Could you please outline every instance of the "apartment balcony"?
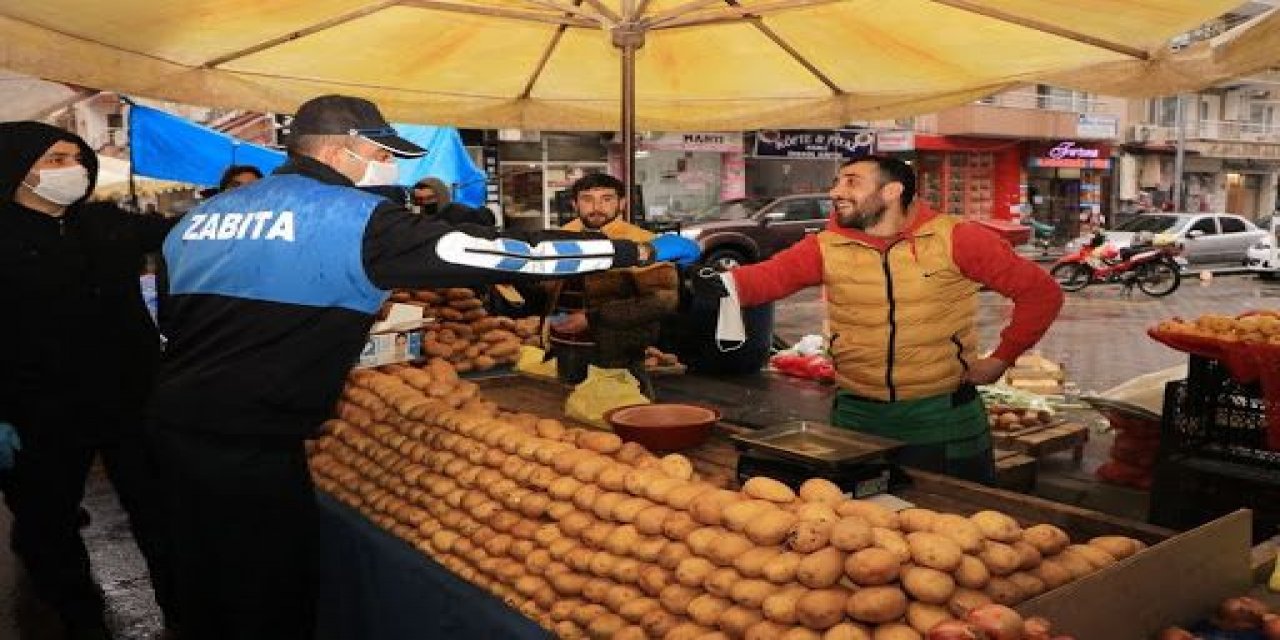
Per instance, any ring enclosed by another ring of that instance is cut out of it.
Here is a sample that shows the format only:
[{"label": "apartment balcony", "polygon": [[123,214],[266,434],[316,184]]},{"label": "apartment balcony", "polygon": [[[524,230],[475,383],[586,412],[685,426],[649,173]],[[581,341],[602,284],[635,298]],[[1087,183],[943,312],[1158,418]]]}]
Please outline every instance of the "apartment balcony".
[{"label": "apartment balcony", "polygon": [[[994,96],[975,103],[942,111],[923,123],[923,133],[943,135],[1043,139],[1066,138],[1114,139],[1118,133],[1113,104],[1104,101],[1054,97],[1030,92],[1011,92]],[[1099,135],[1097,127],[1083,127],[1081,116],[1085,116],[1097,123],[1111,123],[1109,135]]]},{"label": "apartment balcony", "polygon": [[[1280,125],[1230,121],[1205,121],[1187,122],[1185,133],[1186,149],[1201,156],[1246,159],[1269,159],[1280,160]],[[1151,124],[1132,125],[1126,135],[1126,143],[1157,149],[1169,149],[1177,144],[1178,128]]]}]

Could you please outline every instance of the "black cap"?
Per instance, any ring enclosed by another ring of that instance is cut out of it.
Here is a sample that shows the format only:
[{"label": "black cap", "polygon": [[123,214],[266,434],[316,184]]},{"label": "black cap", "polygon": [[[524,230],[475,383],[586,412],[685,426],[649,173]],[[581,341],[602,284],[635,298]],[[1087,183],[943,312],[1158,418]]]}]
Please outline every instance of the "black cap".
[{"label": "black cap", "polygon": [[337,95],[325,95],[310,100],[301,105],[290,125],[290,135],[358,135],[400,157],[417,157],[426,154],[425,149],[399,136],[372,102],[357,97]]}]

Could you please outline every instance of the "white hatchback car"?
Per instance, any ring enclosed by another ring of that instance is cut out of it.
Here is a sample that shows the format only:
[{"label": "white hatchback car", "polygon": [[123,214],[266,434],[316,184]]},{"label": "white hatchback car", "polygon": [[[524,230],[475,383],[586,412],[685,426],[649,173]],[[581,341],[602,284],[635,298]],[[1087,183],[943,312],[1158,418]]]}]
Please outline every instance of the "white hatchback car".
[{"label": "white hatchback car", "polygon": [[[1156,235],[1167,234],[1175,236],[1183,251],[1181,255],[1193,264],[1225,263],[1240,264],[1246,259],[1246,251],[1269,233],[1251,222],[1237,215],[1221,213],[1152,213],[1140,215],[1128,221],[1116,229],[1104,232],[1108,242],[1118,249],[1129,246],[1135,234],[1146,231]],[[1088,242],[1088,238],[1071,240],[1066,246],[1066,252],[1071,253],[1079,250],[1081,243]]]},{"label": "white hatchback car", "polygon": [[1280,273],[1280,214],[1272,217],[1270,228],[1270,233],[1249,247],[1243,263],[1248,269],[1263,276],[1274,277]]}]

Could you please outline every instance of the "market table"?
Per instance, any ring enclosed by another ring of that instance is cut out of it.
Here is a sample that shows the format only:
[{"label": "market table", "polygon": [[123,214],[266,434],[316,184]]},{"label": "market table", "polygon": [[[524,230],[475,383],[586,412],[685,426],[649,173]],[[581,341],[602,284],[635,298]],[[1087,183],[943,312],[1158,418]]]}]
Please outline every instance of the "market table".
[{"label": "market table", "polygon": [[542,640],[553,636],[492,595],[458,577],[426,555],[367,520],[362,514],[318,491],[321,539],[321,571],[318,622],[320,640],[419,640],[423,638],[490,638]]}]

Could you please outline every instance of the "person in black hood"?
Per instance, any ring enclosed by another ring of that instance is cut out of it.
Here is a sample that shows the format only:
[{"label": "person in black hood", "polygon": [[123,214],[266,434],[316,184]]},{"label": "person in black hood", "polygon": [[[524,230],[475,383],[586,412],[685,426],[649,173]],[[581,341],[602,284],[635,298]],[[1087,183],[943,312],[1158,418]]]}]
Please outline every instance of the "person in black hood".
[{"label": "person in black hood", "polygon": [[138,277],[144,254],[157,250],[174,221],[131,214],[111,204],[86,202],[94,184],[98,166],[97,156],[79,136],[39,122],[0,122],[0,309],[0,439],[17,449],[0,485],[14,517],[11,544],[27,566],[35,592],[58,612],[70,638],[108,638],[101,592],[93,582],[86,549],[77,526],[77,516],[91,462],[100,454],[149,566],[162,609],[168,607],[155,508],[159,506],[143,447],[141,410],[149,393],[160,350],[159,334],[142,300]]},{"label": "person in black hood", "polygon": [[485,207],[471,207],[462,203],[453,201],[449,186],[440,178],[426,177],[414,184],[411,193],[412,208],[419,213],[453,225],[466,224],[474,224],[489,227],[495,226],[496,219],[492,211]]}]

